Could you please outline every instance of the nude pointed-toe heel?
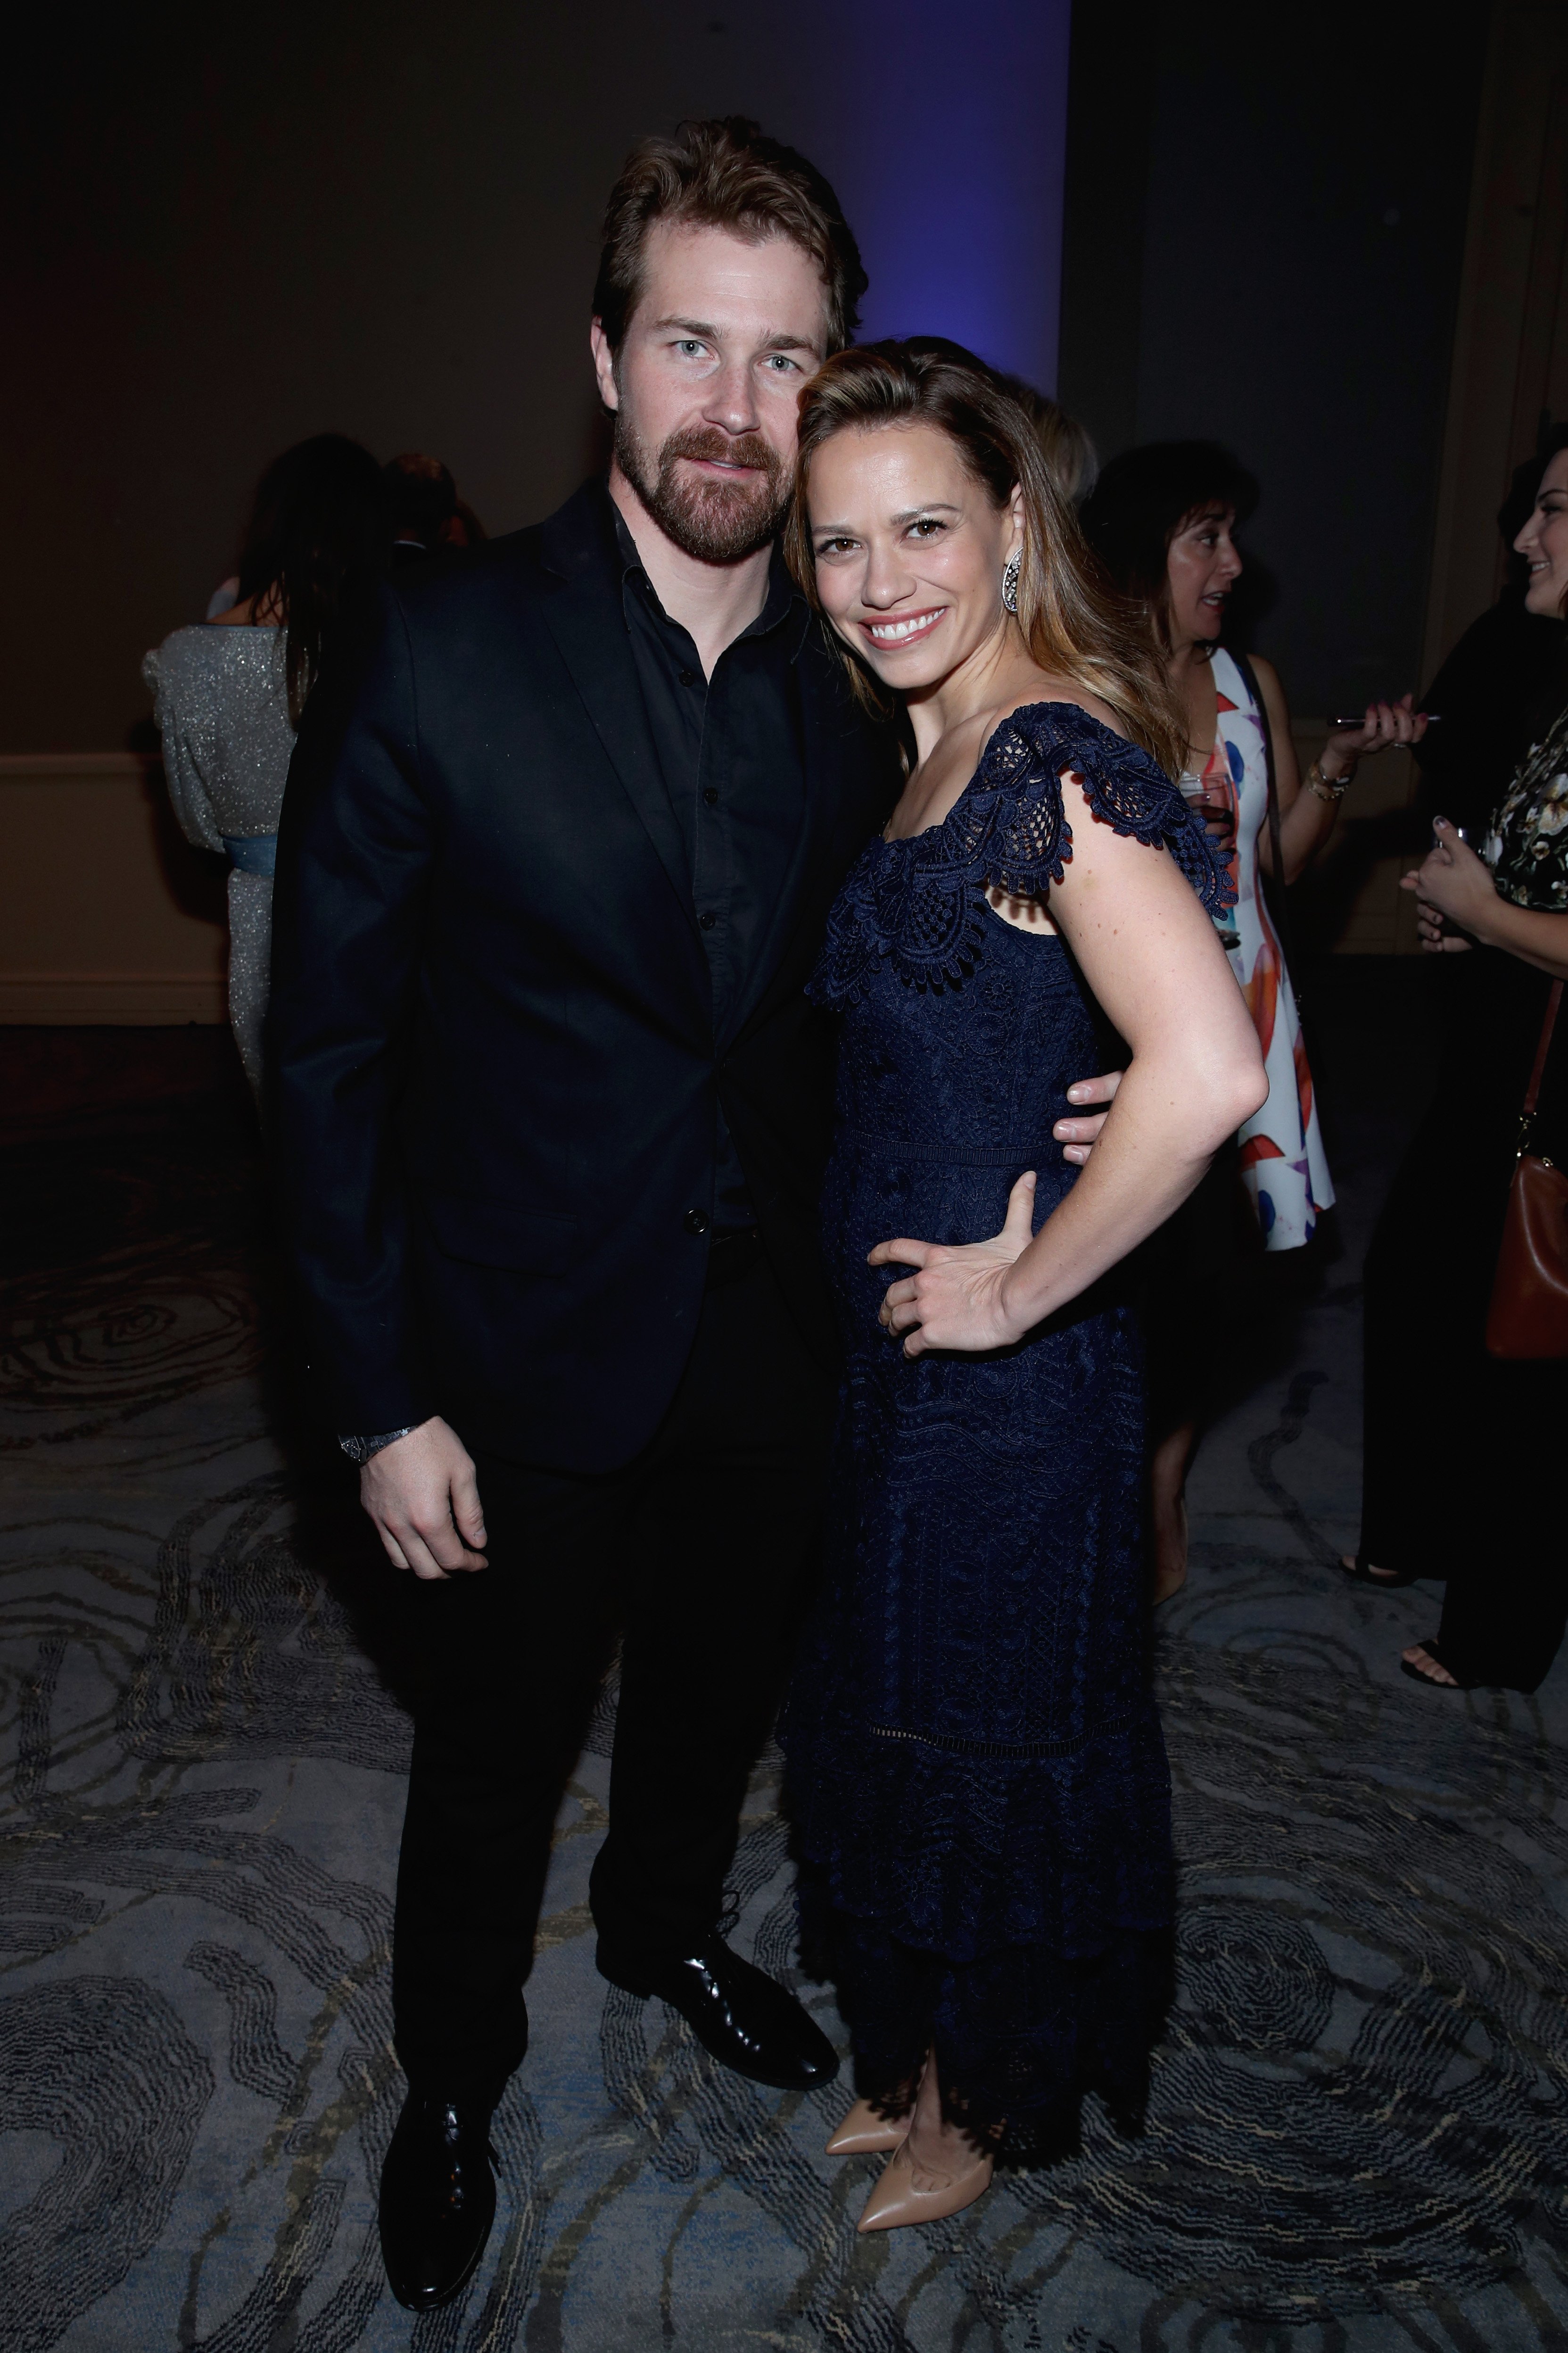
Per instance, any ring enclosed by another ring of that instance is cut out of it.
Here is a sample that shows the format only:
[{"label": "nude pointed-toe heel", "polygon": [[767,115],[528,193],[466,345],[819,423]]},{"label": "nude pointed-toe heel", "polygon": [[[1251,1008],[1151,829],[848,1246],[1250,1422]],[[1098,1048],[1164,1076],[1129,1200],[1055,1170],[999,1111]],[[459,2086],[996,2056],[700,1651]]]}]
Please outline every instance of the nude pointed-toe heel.
[{"label": "nude pointed-toe heel", "polygon": [[825,2153],[833,2158],[895,2150],[909,2132],[912,2111],[900,2118],[887,2120],[868,2100],[858,2099],[826,2145]]},{"label": "nude pointed-toe heel", "polygon": [[937,2221],[961,2211],[977,2200],[990,2185],[994,2163],[989,2155],[982,2156],[937,2188],[927,2190],[917,2186],[912,2160],[907,2138],[889,2158],[856,2225],[860,2233]]}]

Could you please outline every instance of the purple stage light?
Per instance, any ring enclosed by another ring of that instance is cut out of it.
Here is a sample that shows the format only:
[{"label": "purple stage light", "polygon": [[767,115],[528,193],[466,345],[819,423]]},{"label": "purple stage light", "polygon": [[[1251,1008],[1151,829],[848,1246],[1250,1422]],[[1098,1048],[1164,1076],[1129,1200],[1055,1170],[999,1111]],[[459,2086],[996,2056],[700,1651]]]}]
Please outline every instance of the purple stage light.
[{"label": "purple stage light", "polygon": [[860,339],[915,332],[947,334],[1050,392],[1057,375],[1070,15],[1070,0],[1020,0],[964,9],[930,0],[906,0],[897,10],[851,0],[820,12],[822,81],[814,97],[824,128],[822,153],[858,233],[871,280]]}]

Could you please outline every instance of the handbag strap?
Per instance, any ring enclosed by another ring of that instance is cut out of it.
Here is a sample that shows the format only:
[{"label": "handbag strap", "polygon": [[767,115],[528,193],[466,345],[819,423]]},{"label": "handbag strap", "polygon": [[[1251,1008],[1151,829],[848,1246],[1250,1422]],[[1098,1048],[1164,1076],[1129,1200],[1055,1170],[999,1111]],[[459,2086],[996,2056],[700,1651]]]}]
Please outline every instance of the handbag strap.
[{"label": "handbag strap", "polygon": [[1225,649],[1240,675],[1257,709],[1266,764],[1267,807],[1275,889],[1275,913],[1287,974],[1290,976],[1299,1020],[1302,1003],[1281,841],[1281,818],[1272,730],[1268,711],[1253,666],[1245,653],[1228,647]]},{"label": "handbag strap", "polygon": [[1525,1133],[1536,1111],[1540,1091],[1563,990],[1563,981],[1558,980],[1553,983],[1549,993],[1546,1008],[1521,1112],[1521,1154],[1526,1149]]}]

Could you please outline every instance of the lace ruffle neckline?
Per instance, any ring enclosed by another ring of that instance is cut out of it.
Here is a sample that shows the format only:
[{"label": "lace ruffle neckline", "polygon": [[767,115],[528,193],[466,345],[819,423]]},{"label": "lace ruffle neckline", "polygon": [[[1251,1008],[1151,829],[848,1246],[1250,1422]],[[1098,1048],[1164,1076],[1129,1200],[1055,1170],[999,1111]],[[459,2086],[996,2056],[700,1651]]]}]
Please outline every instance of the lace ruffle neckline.
[{"label": "lace ruffle neckline", "polygon": [[976,967],[994,923],[985,894],[993,886],[1021,899],[1043,899],[1072,857],[1072,832],[1063,807],[1060,777],[1070,770],[1094,814],[1122,836],[1168,849],[1208,912],[1235,901],[1227,870],[1177,787],[1142,748],[1119,736],[1074,703],[1041,702],[1016,710],[994,729],[966,786],[942,822],[913,836],[873,841],[853,869],[830,919],[825,950],[808,992],[816,1003],[837,1009],[858,1000],[871,972],[885,963],[907,987],[931,991],[960,986]]}]

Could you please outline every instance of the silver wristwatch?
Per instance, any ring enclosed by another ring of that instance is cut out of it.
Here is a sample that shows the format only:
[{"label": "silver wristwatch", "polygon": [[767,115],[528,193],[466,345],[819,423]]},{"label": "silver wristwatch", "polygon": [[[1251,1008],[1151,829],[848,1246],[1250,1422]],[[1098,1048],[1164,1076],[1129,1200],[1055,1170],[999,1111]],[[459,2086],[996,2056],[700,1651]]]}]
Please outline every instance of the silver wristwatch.
[{"label": "silver wristwatch", "polygon": [[344,1453],[353,1461],[362,1466],[379,1451],[412,1431],[420,1425],[409,1425],[400,1429],[373,1436],[340,1436],[338,1441]]}]

